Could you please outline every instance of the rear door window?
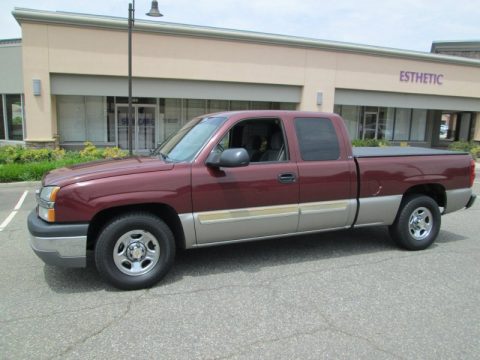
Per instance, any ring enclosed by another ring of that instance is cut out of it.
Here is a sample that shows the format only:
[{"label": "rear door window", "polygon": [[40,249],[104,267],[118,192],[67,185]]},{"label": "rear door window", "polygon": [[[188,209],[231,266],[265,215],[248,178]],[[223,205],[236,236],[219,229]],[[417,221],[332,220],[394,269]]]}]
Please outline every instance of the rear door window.
[{"label": "rear door window", "polygon": [[300,149],[302,160],[307,161],[316,161],[337,160],[340,155],[340,149],[337,135],[334,127],[330,119],[324,118],[295,118],[295,127]]}]

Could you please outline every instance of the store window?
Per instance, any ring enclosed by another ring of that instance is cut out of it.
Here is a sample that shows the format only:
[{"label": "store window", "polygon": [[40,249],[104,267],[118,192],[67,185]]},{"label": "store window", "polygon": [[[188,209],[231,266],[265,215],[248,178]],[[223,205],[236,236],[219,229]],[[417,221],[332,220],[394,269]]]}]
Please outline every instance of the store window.
[{"label": "store window", "polygon": [[234,111],[243,110],[248,110],[249,108],[249,102],[247,101],[230,101],[230,110]]},{"label": "store window", "polygon": [[411,115],[411,109],[407,108],[396,108],[394,136],[393,140],[404,141],[409,139],[409,135]]},{"label": "store window", "polygon": [[0,95],[0,140],[3,139],[5,139],[5,124],[4,113],[3,100],[3,96]]},{"label": "store window", "polygon": [[116,141],[116,133],[115,112],[115,97],[107,97],[107,136],[108,142],[113,143],[117,142]]},{"label": "store window", "polygon": [[[23,115],[22,102],[21,95],[5,95],[6,117],[6,123],[7,128],[8,140],[15,140],[19,141],[23,140]],[[4,132],[4,138],[5,136],[5,130]]]},{"label": "store window", "polygon": [[395,108],[390,108],[381,107],[379,110],[379,120],[377,136],[378,139],[393,140],[394,125],[395,113]]},{"label": "store window", "polygon": [[196,99],[186,99],[185,102],[186,116],[189,120],[207,113],[206,108],[206,100]]},{"label": "store window", "polygon": [[208,100],[207,103],[207,112],[210,113],[228,111],[229,107],[229,103],[228,100]]},{"label": "store window", "polygon": [[163,114],[164,112],[163,125],[163,139],[167,139],[174,133],[180,129],[183,125],[182,118],[182,99],[164,99],[164,107]]},{"label": "store window", "polygon": [[426,128],[427,116],[427,110],[419,109],[413,109],[412,114],[410,137],[410,141],[424,141],[425,139]]},{"label": "store window", "polygon": [[255,110],[269,110],[272,108],[272,104],[270,102],[252,101],[250,107],[250,109]]},{"label": "store window", "polygon": [[[351,139],[374,139],[392,141],[425,141],[427,126],[427,110],[421,109],[384,107],[340,105],[335,105],[334,111],[343,117]],[[442,120],[442,124],[449,122]]]},{"label": "store window", "polygon": [[340,111],[341,115],[343,118],[349,134],[351,139],[357,139],[358,137],[359,120],[361,115],[361,110],[362,110],[360,106],[356,106],[342,105]]},{"label": "store window", "polygon": [[110,127],[107,120],[107,100],[105,97],[89,96],[57,96],[57,113],[59,134],[61,143],[91,141],[97,143],[103,143],[107,142],[108,136],[113,137],[115,133]]}]

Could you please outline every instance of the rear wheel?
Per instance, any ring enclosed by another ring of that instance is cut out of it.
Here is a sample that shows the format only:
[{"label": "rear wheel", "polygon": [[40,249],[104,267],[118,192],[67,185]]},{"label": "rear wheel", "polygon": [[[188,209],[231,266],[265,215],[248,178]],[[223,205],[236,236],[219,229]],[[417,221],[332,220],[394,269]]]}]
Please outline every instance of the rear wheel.
[{"label": "rear wheel", "polygon": [[430,197],[422,195],[409,195],[403,201],[395,222],[389,228],[390,235],[398,245],[409,250],[422,250],[430,246],[435,240],[439,233],[441,222],[441,215],[437,203]]},{"label": "rear wheel", "polygon": [[146,213],[130,213],[114,219],[102,230],[98,238],[95,249],[95,260],[98,271],[103,279],[117,288],[131,290],[150,287],[164,277],[173,264],[175,253],[175,244],[173,235],[170,229],[159,217]]}]

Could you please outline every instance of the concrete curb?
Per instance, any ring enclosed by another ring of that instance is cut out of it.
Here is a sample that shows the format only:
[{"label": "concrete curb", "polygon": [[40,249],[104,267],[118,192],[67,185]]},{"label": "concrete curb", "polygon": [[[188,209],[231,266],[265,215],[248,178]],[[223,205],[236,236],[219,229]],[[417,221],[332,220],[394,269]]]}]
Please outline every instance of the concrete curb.
[{"label": "concrete curb", "polygon": [[41,184],[41,181],[24,181],[22,182],[16,182],[4,183],[0,183],[0,188],[5,188],[24,187],[33,187],[40,188]]}]

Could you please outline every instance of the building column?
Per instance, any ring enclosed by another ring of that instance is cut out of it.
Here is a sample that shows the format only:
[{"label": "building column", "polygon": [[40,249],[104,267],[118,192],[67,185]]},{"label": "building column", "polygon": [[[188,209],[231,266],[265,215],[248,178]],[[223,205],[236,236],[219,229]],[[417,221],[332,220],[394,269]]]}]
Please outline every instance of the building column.
[{"label": "building column", "polygon": [[301,101],[299,106],[299,110],[310,111],[333,112],[334,107],[335,87],[335,59],[329,54],[321,52],[306,50],[306,55],[304,82]]},{"label": "building column", "polygon": [[[48,41],[48,25],[31,25],[27,23],[22,23],[22,36],[23,40],[22,47],[24,91],[25,105],[25,118],[26,136],[25,143],[27,147],[55,147],[55,140],[54,136],[56,124],[53,124],[56,120],[54,107],[56,103],[52,99],[50,85]],[[34,80],[40,80],[39,94],[34,94]]]}]

